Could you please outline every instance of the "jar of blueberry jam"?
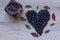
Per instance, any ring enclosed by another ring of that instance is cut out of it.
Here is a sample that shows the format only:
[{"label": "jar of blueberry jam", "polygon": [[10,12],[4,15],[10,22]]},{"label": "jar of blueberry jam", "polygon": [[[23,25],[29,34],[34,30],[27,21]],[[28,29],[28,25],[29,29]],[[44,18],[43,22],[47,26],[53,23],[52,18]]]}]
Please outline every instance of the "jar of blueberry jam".
[{"label": "jar of blueberry jam", "polygon": [[7,6],[5,7],[5,11],[10,15],[16,17],[18,15],[16,14],[20,14],[19,13],[22,9],[22,5],[18,3],[14,0],[11,0]]}]

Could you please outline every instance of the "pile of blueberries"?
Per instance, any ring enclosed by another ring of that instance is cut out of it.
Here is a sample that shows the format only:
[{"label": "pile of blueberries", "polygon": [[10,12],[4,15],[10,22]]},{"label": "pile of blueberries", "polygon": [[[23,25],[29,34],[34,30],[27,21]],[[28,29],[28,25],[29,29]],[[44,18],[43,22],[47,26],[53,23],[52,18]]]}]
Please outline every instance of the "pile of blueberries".
[{"label": "pile of blueberries", "polygon": [[46,26],[48,22],[50,19],[50,14],[48,10],[41,10],[37,13],[35,10],[28,10],[26,14],[26,15],[28,21],[33,27],[39,35],[42,35],[43,31],[43,30]]}]

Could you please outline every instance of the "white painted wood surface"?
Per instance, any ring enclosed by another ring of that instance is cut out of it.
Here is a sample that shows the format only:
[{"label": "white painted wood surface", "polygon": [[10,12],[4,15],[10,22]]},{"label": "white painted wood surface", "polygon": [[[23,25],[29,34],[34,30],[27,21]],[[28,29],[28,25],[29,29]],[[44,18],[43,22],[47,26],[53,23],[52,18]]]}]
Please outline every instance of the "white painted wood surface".
[{"label": "white painted wood surface", "polygon": [[[60,0],[15,0],[18,2],[22,4],[24,9],[24,11],[23,15],[26,19],[25,14],[27,11],[28,10],[30,10],[25,8],[24,6],[28,4],[29,4],[33,7],[31,9],[33,9],[37,11],[37,12],[41,9],[42,9],[44,5],[47,5],[51,7],[51,10],[49,10],[51,14],[54,13],[56,14],[56,19],[55,23],[52,19],[50,20],[47,26],[44,30],[44,32],[48,29],[52,30],[47,34],[43,33],[43,35],[37,38],[34,37],[29,33],[34,32],[35,32],[34,28],[26,21],[26,22],[20,20],[16,20],[9,16],[4,10],[5,6],[9,3],[10,0],[0,0],[0,40],[60,40],[60,10],[59,10],[55,7],[59,7],[60,5]],[[31,26],[31,30],[29,30],[25,28],[25,24],[29,24]],[[36,10],[36,6],[39,5],[40,6],[39,10]],[[55,24],[55,25],[51,27],[49,25],[54,22]]]}]

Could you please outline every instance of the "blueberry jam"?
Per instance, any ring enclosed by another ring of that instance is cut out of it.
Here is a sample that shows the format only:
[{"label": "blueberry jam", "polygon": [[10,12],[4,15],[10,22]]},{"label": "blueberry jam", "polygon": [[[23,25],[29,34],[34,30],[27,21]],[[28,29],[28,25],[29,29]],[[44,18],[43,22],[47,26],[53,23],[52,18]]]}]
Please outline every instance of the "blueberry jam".
[{"label": "blueberry jam", "polygon": [[36,11],[32,10],[28,10],[28,13],[27,11],[26,16],[28,21],[33,27],[39,35],[42,35],[44,27],[46,27],[47,24],[50,19],[50,15],[49,11],[45,10],[40,10],[38,14]]},{"label": "blueberry jam", "polygon": [[22,5],[16,2],[16,1],[12,1],[5,7],[5,11],[10,15],[15,17],[16,16],[17,16],[18,12],[19,14],[20,8],[22,8]]},{"label": "blueberry jam", "polygon": [[13,2],[12,2],[8,4],[7,8],[10,13],[11,11],[10,15],[16,15],[18,11],[19,7],[17,3]]}]

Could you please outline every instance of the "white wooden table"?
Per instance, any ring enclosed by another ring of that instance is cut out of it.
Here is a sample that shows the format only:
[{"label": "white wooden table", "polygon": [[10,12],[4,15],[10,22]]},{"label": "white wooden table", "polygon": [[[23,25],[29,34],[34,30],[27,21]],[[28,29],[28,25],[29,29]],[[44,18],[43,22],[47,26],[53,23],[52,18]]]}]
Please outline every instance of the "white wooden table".
[{"label": "white wooden table", "polygon": [[[23,15],[26,19],[25,14],[27,11],[28,10],[30,10],[25,8],[24,6],[28,4],[29,4],[33,7],[31,9],[33,9],[37,11],[37,12],[42,8],[43,8],[44,5],[47,5],[51,7],[51,10],[49,10],[51,14],[54,13],[56,14],[56,19],[55,23],[52,19],[50,20],[47,26],[44,30],[44,32],[48,29],[52,30],[47,34],[43,33],[43,35],[39,37],[35,38],[37,37],[34,37],[29,33],[34,32],[35,32],[34,28],[26,21],[25,23],[25,21],[17,20],[14,19],[7,14],[4,10],[5,6],[9,3],[10,0],[0,0],[0,40],[60,40],[60,11],[57,9],[55,8],[60,6],[60,0],[15,0],[18,2],[22,4],[24,9],[24,11]],[[26,29],[25,24],[29,24],[31,26],[31,30]],[[39,10],[36,10],[36,6],[39,5],[40,6]],[[49,25],[54,22],[55,24],[55,25],[51,27]]]}]

